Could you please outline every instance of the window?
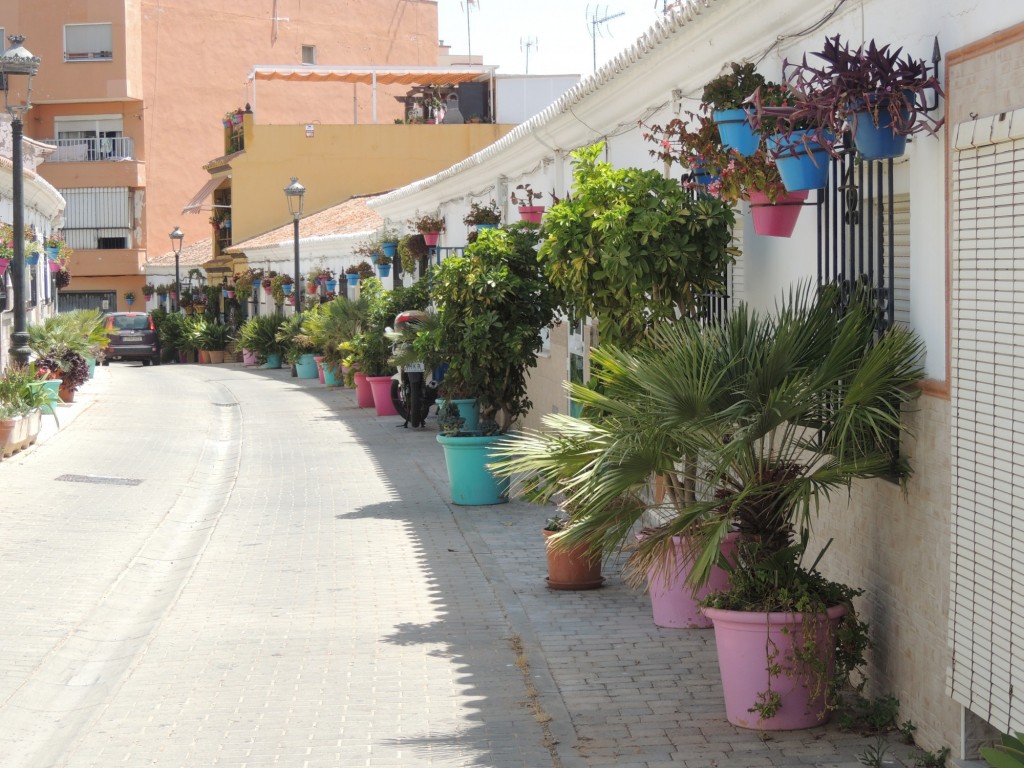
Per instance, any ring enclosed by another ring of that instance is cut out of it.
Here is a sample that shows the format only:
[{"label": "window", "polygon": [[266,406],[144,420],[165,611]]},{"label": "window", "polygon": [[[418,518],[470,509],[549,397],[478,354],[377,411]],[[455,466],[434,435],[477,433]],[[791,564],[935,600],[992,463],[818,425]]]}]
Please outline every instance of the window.
[{"label": "window", "polygon": [[302,63],[308,65],[314,65],[317,63],[316,46],[312,45],[302,45]]},{"label": "window", "polygon": [[112,56],[112,25],[108,23],[101,24],[71,24],[65,25],[65,61],[94,60],[110,60]]},{"label": "window", "polygon": [[133,199],[129,188],[120,187],[116,188],[75,188],[59,190],[66,200],[65,223],[62,231],[69,246],[75,250],[113,249],[123,249],[132,247],[133,221]]},{"label": "window", "polygon": [[123,138],[123,118],[118,115],[99,115],[95,116],[55,117],[55,127],[58,161],[89,161],[109,159],[115,157],[133,157],[134,151],[131,141]]}]

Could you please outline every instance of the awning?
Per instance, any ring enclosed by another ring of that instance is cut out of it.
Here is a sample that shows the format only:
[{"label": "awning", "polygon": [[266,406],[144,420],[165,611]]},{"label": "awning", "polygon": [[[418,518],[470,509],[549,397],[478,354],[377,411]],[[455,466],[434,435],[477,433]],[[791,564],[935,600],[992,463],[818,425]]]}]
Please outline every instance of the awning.
[{"label": "awning", "polygon": [[224,176],[210,178],[182,210],[182,213],[191,213],[198,214],[207,198],[227,179]]},{"label": "awning", "polygon": [[377,86],[382,85],[430,85],[447,86],[470,82],[489,82],[493,113],[494,80],[496,65],[465,66],[444,68],[440,67],[353,66],[344,67],[313,65],[289,66],[258,65],[253,67],[248,76],[248,82],[252,84],[250,103],[256,110],[256,81],[323,82],[362,84],[371,86],[373,123],[377,124]]},{"label": "awning", "polygon": [[451,85],[466,82],[487,82],[493,78],[495,66],[441,68],[437,67],[390,67],[386,66],[342,67],[308,65],[304,66],[259,66],[253,67],[247,80],[277,80],[301,82],[333,82],[389,85],[393,84],[412,85]]}]

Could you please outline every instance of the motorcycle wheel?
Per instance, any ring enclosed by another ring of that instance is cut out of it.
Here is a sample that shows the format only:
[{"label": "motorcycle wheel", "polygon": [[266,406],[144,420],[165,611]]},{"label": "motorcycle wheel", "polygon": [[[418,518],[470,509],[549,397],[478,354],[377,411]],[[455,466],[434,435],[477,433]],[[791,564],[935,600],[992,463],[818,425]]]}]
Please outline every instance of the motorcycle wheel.
[{"label": "motorcycle wheel", "polygon": [[410,419],[411,423],[414,428],[419,428],[424,426],[427,408],[424,405],[424,399],[422,395],[423,384],[422,383],[422,377],[419,377],[419,381],[411,382],[408,389],[408,398]]},{"label": "motorcycle wheel", "polygon": [[391,398],[393,406],[398,413],[406,422],[410,422],[410,412],[406,405],[407,401],[406,396],[407,385],[404,381],[400,383],[398,380],[393,379],[391,383]]}]

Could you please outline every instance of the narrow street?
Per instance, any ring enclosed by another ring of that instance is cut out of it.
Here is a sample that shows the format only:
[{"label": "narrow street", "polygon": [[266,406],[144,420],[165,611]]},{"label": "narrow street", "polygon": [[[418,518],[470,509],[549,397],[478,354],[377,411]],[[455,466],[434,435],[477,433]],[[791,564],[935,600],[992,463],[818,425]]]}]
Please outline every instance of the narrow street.
[{"label": "narrow street", "polygon": [[[479,766],[487,768],[744,768],[808,766],[852,768],[876,738],[841,732],[837,726],[770,735],[734,728],[725,720],[712,630],[665,630],[652,624],[647,597],[625,587],[614,563],[605,565],[606,587],[588,593],[546,590],[541,527],[552,510],[516,502],[489,508],[450,506],[444,462],[432,421],[421,431],[398,429],[399,420],[356,407],[354,392],[238,365],[141,367],[115,364],[99,370],[72,407],[59,409],[63,427],[38,446],[0,462],[0,648],[0,767],[61,768],[252,766]],[[914,766],[914,749],[893,742],[886,765]]]}]

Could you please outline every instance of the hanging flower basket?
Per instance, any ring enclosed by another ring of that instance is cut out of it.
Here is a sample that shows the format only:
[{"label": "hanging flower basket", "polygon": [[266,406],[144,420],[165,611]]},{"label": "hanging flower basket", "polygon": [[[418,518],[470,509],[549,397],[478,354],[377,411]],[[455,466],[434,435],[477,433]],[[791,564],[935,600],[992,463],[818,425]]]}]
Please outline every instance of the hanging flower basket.
[{"label": "hanging flower basket", "polygon": [[429,247],[435,247],[439,241],[440,231],[429,231],[421,233],[424,239],[425,244]]},{"label": "hanging flower basket", "polygon": [[746,157],[752,156],[758,149],[760,144],[760,134],[756,133],[750,124],[747,111],[743,109],[714,110],[713,119],[717,126],[722,143],[725,149],[733,149]]},{"label": "hanging flower basket", "polygon": [[830,160],[828,149],[814,137],[812,131],[795,131],[788,135],[776,134],[767,138],[767,147],[775,159],[780,175],[787,190],[791,192],[824,188],[827,182]]},{"label": "hanging flower basket", "polygon": [[780,237],[790,237],[808,194],[807,190],[783,194],[773,204],[764,193],[752,189],[749,194],[754,230],[757,235]]}]

